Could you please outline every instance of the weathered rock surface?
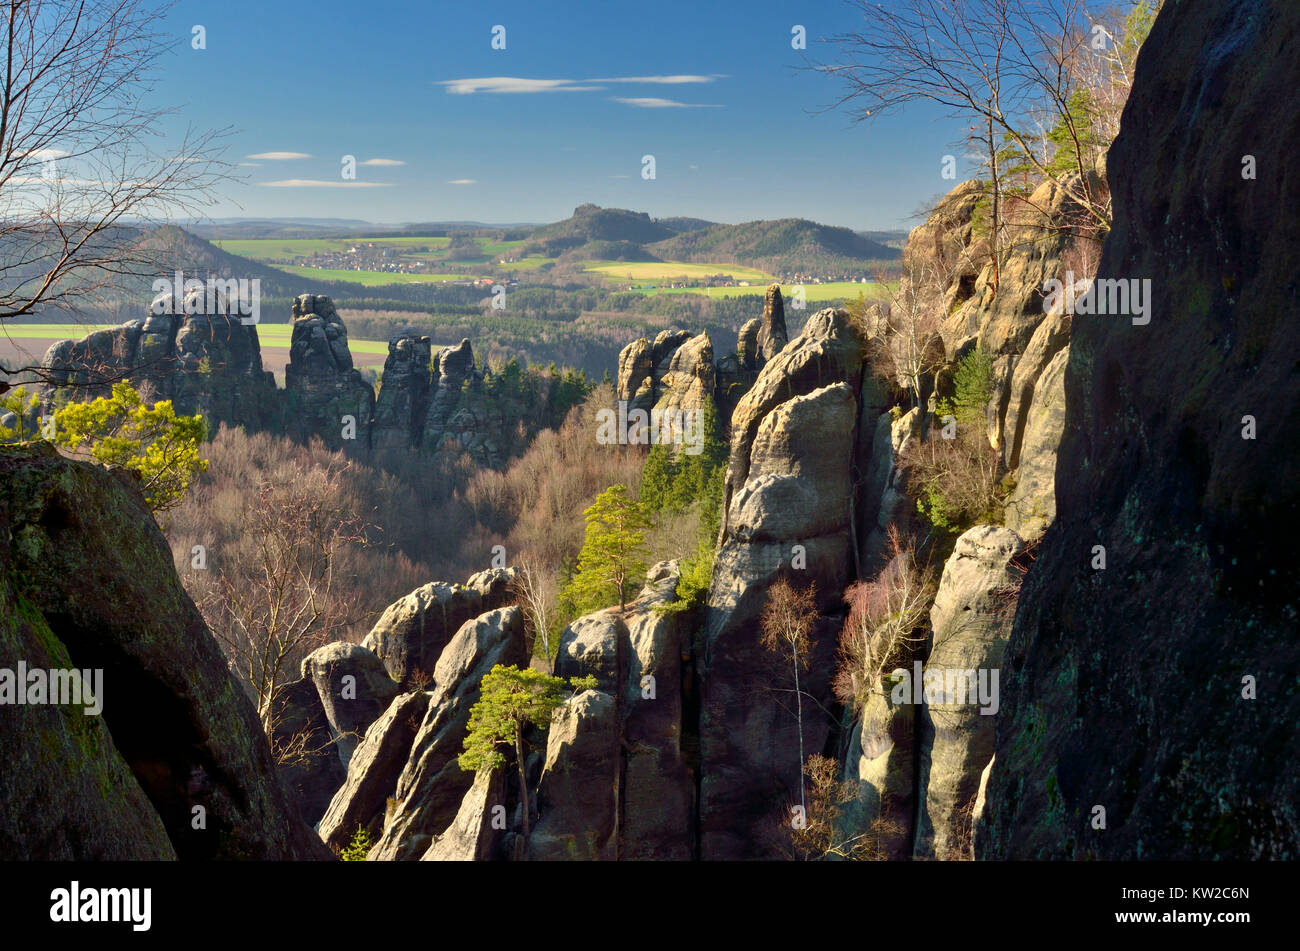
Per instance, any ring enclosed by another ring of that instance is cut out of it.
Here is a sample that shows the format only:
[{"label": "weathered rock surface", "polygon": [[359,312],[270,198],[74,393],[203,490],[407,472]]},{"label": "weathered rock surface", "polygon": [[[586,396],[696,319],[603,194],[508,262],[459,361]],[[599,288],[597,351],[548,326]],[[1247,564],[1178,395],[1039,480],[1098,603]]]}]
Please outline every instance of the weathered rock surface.
[{"label": "weathered rock surface", "polygon": [[399,691],[399,685],[390,678],[379,658],[364,646],[342,642],[333,642],[314,651],[302,661],[302,675],[314,683],[344,768],[348,767],[353,752],[370,726],[387,708]]},{"label": "weathered rock surface", "polygon": [[478,771],[451,825],[445,832],[437,836],[422,857],[422,861],[487,861],[497,858],[505,835],[503,822],[506,806],[504,775],[502,769]]},{"label": "weathered rock surface", "polygon": [[[784,569],[800,584],[815,581],[823,610],[838,610],[839,596],[854,570],[851,465],[857,452],[858,395],[861,391],[863,343],[845,311],[825,310],[810,316],[803,333],[765,365],[752,389],[740,401],[734,414],[721,537],[704,619],[700,727],[701,771],[700,834],[701,858],[747,858],[774,854],[779,845],[772,838],[785,806],[780,790],[797,801],[800,774],[798,729],[782,694],[754,689],[755,683],[784,687],[790,672],[759,646],[755,627],[769,587]],[[819,626],[807,678],[808,690],[828,707],[835,640],[828,623]],[[805,749],[820,749],[830,726],[809,702],[804,727]]]},{"label": "weathered rock surface", "polygon": [[1036,392],[1025,423],[1023,443],[1019,456],[1015,487],[1005,503],[1004,523],[1027,541],[1038,540],[1056,515],[1055,490],[1057,450],[1065,428],[1066,405],[1064,379],[1069,352],[1067,348],[1058,352],[1045,368],[1036,383]]},{"label": "weathered rock surface", "polygon": [[712,344],[706,332],[690,339],[675,349],[669,361],[667,370],[660,379],[660,396],[656,405],[663,410],[680,410],[700,412],[713,400],[715,391],[715,369]]},{"label": "weathered rock surface", "polygon": [[1004,527],[976,526],[961,535],[943,570],[930,614],[930,643],[924,667],[925,676],[943,676],[943,691],[954,690],[953,697],[931,698],[928,688],[920,710],[918,744],[918,801],[915,856],[921,858],[964,859],[970,855],[974,804],[982,773],[993,756],[994,732],[1000,697],[1002,657],[1011,628],[1013,599],[1020,575],[1009,565],[1024,545],[1016,533]]},{"label": "weathered rock surface", "polygon": [[354,367],[348,346],[347,331],[330,298],[322,295],[303,294],[293,302],[290,359],[285,371],[285,426],[290,434],[303,441],[318,435],[330,449],[342,448],[352,453],[366,453],[370,447],[370,425],[375,403],[374,391]]},{"label": "weathered rock surface", "polygon": [[397,696],[382,715],[372,723],[351,757],[344,782],[328,804],[319,827],[319,835],[326,844],[336,849],[342,849],[350,843],[358,828],[365,828],[373,840],[382,830],[387,799],[394,794],[399,776],[405,766],[420,723],[429,703],[430,695],[423,691],[413,691]]},{"label": "weathered rock surface", "polygon": [[442,582],[432,582],[417,589],[388,607],[361,644],[380,658],[390,678],[408,689],[417,685],[416,680],[431,679],[436,665],[445,647],[465,623],[486,610],[482,593],[474,588]]},{"label": "weathered rock surface", "polygon": [[434,670],[434,690],[396,789],[396,806],[370,856],[374,860],[406,860],[419,858],[456,818],[462,799],[474,781],[474,775],[461,770],[456,759],[463,750],[471,706],[478,700],[481,678],[497,664],[521,666],[527,663],[523,614],[514,606],[489,612],[465,623],[445,648]]},{"label": "weathered rock surface", "polygon": [[[1300,6],[1283,0],[1206,0],[1165,5],[1138,60],[1133,90],[1108,162],[1116,186],[1114,223],[1103,252],[1098,279],[1151,280],[1150,324],[1138,325],[1122,316],[1074,316],[1065,375],[1066,416],[1057,463],[1057,514],[1024,583],[1004,669],[1003,703],[977,855],[995,858],[1293,859],[1300,855],[1300,735],[1300,666],[1295,648],[1300,565],[1293,552],[1300,521],[1300,376],[1296,367],[1296,248],[1300,246],[1300,181],[1287,164],[1268,160],[1300,139],[1300,112],[1277,109],[1300,83],[1294,40],[1300,33]],[[1243,151],[1258,159],[1255,177],[1243,176]],[[1093,828],[1098,805],[1105,809],[1105,830]],[[1104,546],[1105,570],[1093,567]]]},{"label": "weathered rock surface", "polygon": [[202,414],[213,431],[221,423],[262,430],[275,424],[279,408],[273,375],[263,370],[256,324],[242,324],[239,315],[230,313],[223,295],[217,294],[214,314],[204,313],[208,306],[199,291],[192,291],[183,299],[180,313],[151,313],[146,317],[93,333],[79,340],[63,340],[49,347],[42,361],[53,382],[74,387],[59,394],[85,400],[109,394],[111,382],[123,376],[136,387],[145,385],[154,400],[171,400],[180,415]]},{"label": "weathered rock surface", "polygon": [[430,337],[408,329],[395,335],[389,340],[381,386],[375,402],[372,436],[374,449],[407,449],[417,446],[421,439],[431,391],[430,365],[431,357]]},{"label": "weathered rock surface", "polygon": [[789,341],[784,314],[784,307],[779,283],[774,283],[766,288],[763,311],[756,334],[755,349],[759,369],[778,354]]},{"label": "weathered rock surface", "polygon": [[535,860],[613,860],[618,858],[617,831],[622,763],[617,705],[614,696],[598,690],[586,690],[566,702],[549,728],[545,764],[538,792],[538,819],[528,840],[528,857]]},{"label": "weathered rock surface", "polygon": [[[177,579],[170,551],[137,487],[126,478],[88,464],[63,459],[48,446],[4,449],[0,462],[0,664],[15,668],[18,661],[103,671],[102,719],[85,716],[84,707],[6,706],[0,725],[5,750],[0,798],[0,854],[13,858],[306,859],[330,856],[301,818],[280,783],[255,711],[229,673],[221,651]],[[46,809],[51,790],[62,790],[59,809]],[[202,806],[206,827],[194,828],[195,808]]]},{"label": "weathered rock surface", "polygon": [[[542,815],[534,835],[533,857],[567,858],[580,857],[686,860],[694,855],[694,837],[690,822],[694,800],[694,774],[683,750],[683,665],[689,656],[690,616],[655,610],[675,599],[679,575],[677,562],[663,562],[649,570],[644,588],[621,617],[617,610],[602,611],[576,620],[562,633],[556,673],[565,678],[595,675],[598,688],[591,696],[610,699],[611,712],[580,705],[566,713],[569,733],[557,751],[549,746],[543,784]],[[563,802],[571,784],[605,791],[583,793],[595,805],[592,814]],[[581,751],[609,749],[609,762]],[[568,771],[573,775],[562,777],[552,774]]]}]

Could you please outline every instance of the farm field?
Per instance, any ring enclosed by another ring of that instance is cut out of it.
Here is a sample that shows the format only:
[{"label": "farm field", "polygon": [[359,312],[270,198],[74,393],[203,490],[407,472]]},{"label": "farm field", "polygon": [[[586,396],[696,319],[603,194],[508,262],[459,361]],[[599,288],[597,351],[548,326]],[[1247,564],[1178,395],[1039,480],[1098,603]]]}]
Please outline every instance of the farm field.
[{"label": "farm field", "polygon": [[454,273],[424,274],[396,273],[376,271],[320,268],[302,266],[274,265],[277,269],[297,277],[312,278],[324,281],[350,282],[367,286],[376,286],[398,284],[425,284],[461,280],[473,280],[477,275]]},{"label": "farm field", "polygon": [[615,280],[670,280],[674,278],[698,279],[720,274],[726,274],[737,280],[748,280],[769,283],[773,280],[772,276],[753,268],[724,264],[702,264],[679,262],[631,262],[594,261],[585,263],[585,270]]},{"label": "farm field", "polygon": [[342,252],[362,242],[393,246],[399,248],[427,248],[441,250],[449,245],[450,237],[393,237],[389,238],[270,239],[215,239],[210,243],[229,253],[263,262],[279,261],[288,258],[304,257],[316,253],[329,251]]},{"label": "farm field", "polygon": [[[896,283],[877,283],[832,282],[821,284],[803,284],[806,302],[825,302],[856,299],[860,293],[868,299],[883,299],[898,289]],[[641,289],[636,292],[649,296],[660,294],[704,294],[713,299],[749,296],[763,296],[767,285],[746,287],[694,288],[663,288]],[[783,284],[781,289],[788,309],[796,285]]]}]

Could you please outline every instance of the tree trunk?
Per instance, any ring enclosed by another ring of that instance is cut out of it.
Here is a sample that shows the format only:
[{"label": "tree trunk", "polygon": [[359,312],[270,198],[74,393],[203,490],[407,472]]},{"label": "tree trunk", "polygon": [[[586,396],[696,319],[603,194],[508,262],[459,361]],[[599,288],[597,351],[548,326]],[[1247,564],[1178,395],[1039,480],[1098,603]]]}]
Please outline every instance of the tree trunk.
[{"label": "tree trunk", "polygon": [[522,724],[516,722],[516,747],[517,765],[520,783],[520,793],[523,810],[523,834],[526,840],[530,833],[530,809],[526,775],[523,745]]},{"label": "tree trunk", "polygon": [[988,117],[987,145],[989,152],[993,194],[992,195],[992,212],[991,241],[993,260],[993,279],[992,283],[993,293],[996,298],[1000,279],[1000,188],[997,152],[993,129],[993,121],[990,102],[990,111]]},{"label": "tree trunk", "polygon": [[802,710],[801,695],[798,668],[798,659],[797,644],[793,648],[795,689],[797,709],[797,721],[799,737],[799,769],[800,805],[806,822],[806,810],[803,767],[804,763],[804,747],[802,727]]}]

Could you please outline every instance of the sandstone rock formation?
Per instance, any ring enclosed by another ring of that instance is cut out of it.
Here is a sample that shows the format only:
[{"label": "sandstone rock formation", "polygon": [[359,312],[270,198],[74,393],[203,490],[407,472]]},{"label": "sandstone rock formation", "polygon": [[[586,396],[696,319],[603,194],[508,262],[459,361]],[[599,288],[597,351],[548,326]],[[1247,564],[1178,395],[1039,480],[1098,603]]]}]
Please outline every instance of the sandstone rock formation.
[{"label": "sandstone rock formation", "polygon": [[[1064,377],[1065,413],[1055,488],[1057,514],[1023,586],[1006,662],[1003,703],[977,854],[991,858],[1202,859],[1293,859],[1300,854],[1300,787],[1295,633],[1300,564],[1293,552],[1300,508],[1300,459],[1294,444],[1300,425],[1300,375],[1296,371],[1296,221],[1300,181],[1286,164],[1265,158],[1300,138],[1300,114],[1276,108],[1300,82],[1300,63],[1286,40],[1300,32],[1300,7],[1284,0],[1166,4],[1137,63],[1133,91],[1107,162],[1116,186],[1114,224],[1103,251],[1098,279],[1151,280],[1150,323],[1138,326],[1123,316],[1074,316]],[[1255,176],[1243,175],[1245,152],[1259,159]]]},{"label": "sandstone rock formation", "polygon": [[965,859],[971,854],[972,816],[981,775],[993,756],[994,731],[1000,700],[1002,659],[1011,624],[1019,575],[1010,564],[1024,545],[1015,532],[1003,527],[977,526],[960,535],[943,571],[930,614],[930,638],[924,671],[944,676],[944,689],[955,688],[955,696],[932,702],[928,692],[919,708],[916,843],[914,855],[920,858]]},{"label": "sandstone rock formation", "polygon": [[315,650],[303,660],[301,670],[304,679],[310,679],[315,686],[341,762],[347,768],[353,752],[369,727],[387,708],[399,691],[399,686],[390,678],[378,657],[363,646],[342,642],[333,642]]},{"label": "sandstone rock formation", "polygon": [[431,678],[438,660],[447,644],[466,622],[513,600],[507,587],[514,576],[513,569],[495,569],[472,577],[467,585],[432,582],[417,589],[388,607],[361,644],[379,657],[392,679],[407,688],[421,685],[417,681]]},{"label": "sandstone rock formation", "polygon": [[451,825],[445,832],[436,836],[421,860],[426,861],[487,861],[498,857],[505,837],[503,824],[497,820],[504,818],[506,807],[504,773],[502,769],[478,771]]},{"label": "sandstone rock formation", "polygon": [[64,340],[50,346],[41,362],[54,384],[73,387],[59,394],[79,400],[108,395],[112,381],[123,375],[138,388],[144,384],[154,400],[172,400],[179,414],[202,413],[213,430],[220,422],[259,430],[275,425],[278,409],[273,374],[263,370],[256,324],[242,324],[239,315],[230,313],[223,296],[217,294],[217,313],[204,313],[209,304],[202,302],[202,292],[194,290],[184,297],[179,313],[152,312],[146,317],[92,333],[80,340]]},{"label": "sandstone rock formation", "polygon": [[364,454],[370,449],[370,425],[375,403],[374,392],[354,367],[348,346],[346,329],[329,296],[303,294],[293,302],[290,359],[285,371],[286,408],[285,421],[287,431],[302,440],[318,435],[330,449],[342,448],[351,453]]},{"label": "sandstone rock formation", "polygon": [[[701,750],[700,852],[701,858],[742,858],[774,854],[770,825],[786,806],[773,791],[783,789],[797,801],[800,776],[798,730],[781,696],[754,688],[783,675],[757,641],[756,622],[770,584],[784,571],[798,584],[816,583],[822,609],[837,609],[840,593],[854,572],[853,485],[851,466],[856,455],[864,344],[845,311],[827,309],[810,316],[803,333],[765,365],[752,389],[741,399],[733,415],[730,457],[724,492],[721,535],[704,620],[701,680],[700,746]],[[820,630],[807,681],[814,696],[828,705],[835,637]],[[824,717],[813,715],[805,723],[805,747],[819,750],[830,728]]]},{"label": "sandstone rock formation", "polygon": [[429,693],[418,690],[398,695],[380,717],[371,724],[350,759],[345,778],[328,804],[319,826],[320,839],[333,848],[341,849],[349,844],[358,828],[364,828],[373,838],[379,835],[385,815],[386,800],[394,793],[399,775],[405,766],[421,720],[429,703]]},{"label": "sandstone rock formation", "polygon": [[395,806],[369,858],[377,860],[403,860],[419,858],[456,818],[463,797],[473,784],[474,776],[461,770],[456,759],[462,751],[471,708],[479,696],[479,685],[484,675],[498,664],[521,666],[527,662],[523,614],[516,606],[492,611],[465,623],[443,651],[434,670],[434,687],[425,713],[395,790]]},{"label": "sandstone rock formation", "polygon": [[[219,648],[175,574],[171,554],[138,489],[125,475],[62,458],[49,446],[5,450],[0,461],[0,667],[16,669],[19,663],[102,671],[102,716],[86,715],[84,706],[6,705],[0,728],[5,751],[0,799],[0,852],[6,858],[91,859],[294,859],[329,858],[328,852],[300,818],[279,781],[256,712],[231,676]],[[59,809],[46,809],[52,790],[60,794]]]},{"label": "sandstone rock formation", "polygon": [[538,796],[539,817],[526,852],[532,858],[573,858],[686,860],[694,856],[693,812],[695,775],[684,746],[684,699],[692,689],[682,675],[690,654],[690,617],[656,610],[675,599],[679,576],[677,562],[662,562],[649,570],[643,589],[622,617],[615,608],[576,619],[562,634],[555,672],[565,678],[595,675],[598,687],[570,701],[558,726],[552,724]]},{"label": "sandstone rock formation", "polygon": [[538,820],[528,841],[528,857],[537,860],[613,860],[618,858],[618,824],[621,764],[618,709],[614,696],[598,690],[587,690],[568,700],[558,713],[548,732],[545,764],[538,791]]},{"label": "sandstone rock formation", "polygon": [[431,383],[430,373],[431,349],[429,337],[408,329],[396,334],[389,340],[381,386],[375,402],[372,442],[375,449],[409,449],[418,445],[422,438],[424,422],[430,397]]}]

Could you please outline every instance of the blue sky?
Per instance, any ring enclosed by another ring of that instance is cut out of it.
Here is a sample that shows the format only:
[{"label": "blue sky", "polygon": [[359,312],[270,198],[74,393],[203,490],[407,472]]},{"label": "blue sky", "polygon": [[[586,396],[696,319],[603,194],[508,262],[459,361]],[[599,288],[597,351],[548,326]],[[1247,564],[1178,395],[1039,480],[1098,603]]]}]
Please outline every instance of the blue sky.
[{"label": "blue sky", "polygon": [[[177,45],[158,65],[157,102],[177,109],[167,126],[234,127],[227,154],[247,181],[226,187],[212,217],[340,217],[382,222],[457,220],[506,222],[558,220],[582,202],[730,222],[797,216],[860,229],[910,228],[918,203],[952,187],[940,175],[943,154],[959,151],[962,124],[920,107],[864,127],[840,111],[818,113],[838,92],[830,78],[798,69],[803,55],[791,48],[792,26],[805,26],[810,57],[827,58],[833,51],[819,39],[856,26],[857,14],[843,0],[714,2],[400,2],[341,0],[180,0],[165,22]],[[355,184],[343,184],[344,157],[405,163],[358,165]],[[551,91],[511,92],[520,80],[543,81]],[[205,28],[206,50],[191,49],[192,26]],[[642,179],[642,156],[655,156],[655,180]],[[492,27],[505,26],[505,50],[492,49]],[[453,85],[453,81],[487,78],[512,81]],[[310,157],[270,158],[280,152]]]}]

